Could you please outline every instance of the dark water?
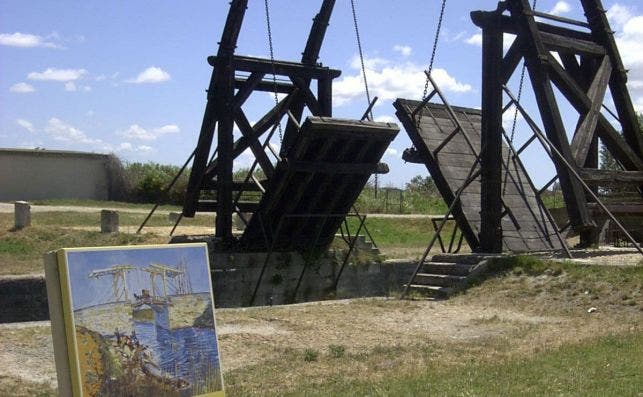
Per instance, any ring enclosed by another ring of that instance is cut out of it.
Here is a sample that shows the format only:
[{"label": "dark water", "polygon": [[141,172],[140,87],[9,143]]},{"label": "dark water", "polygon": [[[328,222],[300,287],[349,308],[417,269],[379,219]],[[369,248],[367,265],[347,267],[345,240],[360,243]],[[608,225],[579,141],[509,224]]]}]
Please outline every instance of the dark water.
[{"label": "dark water", "polygon": [[164,373],[188,381],[193,388],[203,384],[204,379],[210,374],[215,373],[219,368],[218,348],[214,328],[183,328],[171,330],[150,322],[134,322],[134,329],[140,343],[147,346],[151,352],[157,365],[161,368]]}]

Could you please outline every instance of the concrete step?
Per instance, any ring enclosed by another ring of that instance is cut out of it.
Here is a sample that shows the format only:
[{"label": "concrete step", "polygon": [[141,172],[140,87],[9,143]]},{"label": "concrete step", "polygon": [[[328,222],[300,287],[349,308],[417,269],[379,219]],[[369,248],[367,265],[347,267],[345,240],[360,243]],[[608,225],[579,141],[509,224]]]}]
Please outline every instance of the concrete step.
[{"label": "concrete step", "polygon": [[464,276],[468,275],[471,269],[475,265],[467,264],[454,263],[442,262],[425,262],[421,268],[421,273],[437,274],[446,275],[460,276]]},{"label": "concrete step", "polygon": [[459,276],[439,274],[418,273],[414,282],[420,285],[427,285],[445,287],[453,287],[463,283],[467,280],[467,276]]},{"label": "concrete step", "polygon": [[432,262],[453,263],[473,265],[477,264],[482,261],[494,258],[501,257],[501,255],[493,254],[436,254],[431,259]]},{"label": "concrete step", "polygon": [[445,299],[453,293],[454,289],[447,287],[417,284],[411,284],[410,289],[420,292],[427,295],[431,297]]}]

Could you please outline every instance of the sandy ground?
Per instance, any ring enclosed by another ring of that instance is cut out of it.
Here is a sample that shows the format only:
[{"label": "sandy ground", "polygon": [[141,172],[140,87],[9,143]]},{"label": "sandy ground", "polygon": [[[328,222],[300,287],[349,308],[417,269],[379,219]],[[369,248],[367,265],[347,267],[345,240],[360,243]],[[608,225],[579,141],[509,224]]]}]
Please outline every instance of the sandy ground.
[{"label": "sandy ground", "polygon": [[[275,307],[240,309],[221,309],[217,311],[218,332],[224,371],[228,371],[259,363],[275,356],[275,346],[286,346],[295,350],[308,348],[325,351],[329,345],[349,345],[348,350],[354,352],[371,349],[377,346],[398,344],[405,345],[430,339],[434,341],[479,340],[508,333],[524,324],[560,324],[566,321],[560,318],[530,315],[496,308],[478,308],[441,302],[418,301],[387,303],[392,301],[381,300],[381,304],[376,300],[349,300]],[[56,384],[56,376],[49,322],[29,322],[31,323],[0,324],[0,377],[7,376],[30,382]],[[486,318],[494,318],[502,321],[485,324]],[[323,322],[316,321],[321,317],[325,318]]]},{"label": "sandy ground", "polygon": [[[587,314],[587,303],[569,302],[564,304],[571,315],[562,316],[559,311],[549,311],[549,304],[534,301],[534,307],[527,309],[505,303],[499,304],[498,299],[472,294],[458,297],[449,301],[403,301],[387,298],[361,299],[307,303],[297,305],[217,310],[217,329],[224,373],[267,362],[279,357],[288,349],[298,351],[313,349],[325,354],[332,345],[345,346],[347,353],[361,353],[381,347],[402,346],[425,346],[433,343],[448,347],[463,344],[485,346],[490,343],[511,345],[515,351],[530,352],[544,345],[553,345],[581,340],[605,333],[640,329],[643,322],[643,310],[638,308],[617,309],[613,314],[603,305],[596,314]],[[0,379],[7,377],[26,382],[57,385],[49,322],[33,322],[14,324],[0,324]],[[605,323],[613,324],[607,332]],[[504,291],[497,291],[497,296],[501,296]],[[535,282],[548,282],[540,279]]]}]

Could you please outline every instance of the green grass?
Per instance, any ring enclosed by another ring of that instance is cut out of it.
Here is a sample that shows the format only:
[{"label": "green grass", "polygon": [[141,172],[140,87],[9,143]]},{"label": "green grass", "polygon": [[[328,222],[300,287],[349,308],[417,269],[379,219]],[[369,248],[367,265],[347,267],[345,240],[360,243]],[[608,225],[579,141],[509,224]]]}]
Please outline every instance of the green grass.
[{"label": "green grass", "polygon": [[97,231],[86,231],[50,226],[34,226],[18,231],[10,231],[7,223],[0,220],[0,275],[15,274],[39,273],[43,271],[42,255],[47,252],[65,247],[128,245],[165,243],[168,238],[149,234],[104,234]]},{"label": "green grass", "polygon": [[[72,227],[76,226],[85,227],[93,227],[100,228],[100,212],[51,211],[53,212],[32,212],[32,225],[37,226]],[[119,224],[122,226],[138,227],[148,215],[144,213],[134,213],[121,211],[119,214]],[[179,226],[214,226],[214,215],[208,214],[200,214],[192,218],[183,218]],[[146,226],[172,226],[175,224],[169,220],[167,214],[163,214],[155,213],[148,222]],[[0,214],[0,222],[6,223],[13,221],[13,214]]]},{"label": "green grass", "polygon": [[[425,248],[434,234],[434,229],[430,218],[367,218],[365,224],[377,244],[381,248],[398,247],[418,247]],[[444,243],[447,244],[453,229],[453,222],[449,221],[441,233]],[[349,217],[348,221],[350,229],[353,233],[357,230],[359,223],[358,219],[354,217]]]},{"label": "green grass", "polygon": [[[343,377],[341,373],[325,378],[301,378],[295,390],[259,389],[250,380],[257,376],[270,376],[270,364],[263,364],[261,369],[256,367],[231,372],[225,379],[229,394],[237,396],[253,395],[276,396],[479,396],[543,396],[547,395],[568,396],[637,396],[643,388],[643,359],[643,333],[639,332],[620,336],[609,336],[576,344],[570,344],[528,357],[516,357],[493,362],[481,356],[464,355],[458,360],[448,363],[432,361],[430,356],[435,353],[429,346],[419,350],[414,354],[426,356],[427,365],[415,367],[409,372],[397,371],[393,368],[383,372],[377,381]],[[347,360],[359,365],[361,361],[372,366],[372,372],[377,372],[377,363],[393,362],[404,352],[402,348],[378,348],[367,354],[352,355],[344,358],[337,358],[330,355],[319,358],[319,364],[310,362],[291,354],[290,359],[298,362],[290,365],[331,365],[339,360]]]},{"label": "green grass", "polygon": [[[30,201],[31,204],[38,205],[63,206],[77,206],[103,208],[120,208],[143,209],[150,210],[154,205],[154,203],[132,203],[116,201],[84,200],[86,199],[42,199],[40,200],[34,200]],[[157,210],[164,211],[181,211],[181,207],[176,205],[160,205]]]},{"label": "green grass", "polygon": [[420,214],[441,214],[446,212],[447,208],[442,197],[437,194],[429,195],[419,192],[411,191],[407,190],[403,191],[402,199],[400,200],[399,192],[393,191],[389,192],[388,197],[385,189],[380,189],[376,198],[375,191],[372,187],[366,187],[361,193],[355,204],[358,211],[365,213]]}]

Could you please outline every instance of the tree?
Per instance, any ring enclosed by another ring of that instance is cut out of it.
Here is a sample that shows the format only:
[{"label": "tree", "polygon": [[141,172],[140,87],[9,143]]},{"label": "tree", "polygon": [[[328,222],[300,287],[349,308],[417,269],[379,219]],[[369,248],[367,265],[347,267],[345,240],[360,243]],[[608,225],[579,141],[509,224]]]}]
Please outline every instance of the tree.
[{"label": "tree", "polygon": [[425,176],[417,175],[410,180],[406,185],[406,189],[413,192],[419,192],[428,195],[433,195],[437,193],[437,188],[434,181],[431,176]]}]

